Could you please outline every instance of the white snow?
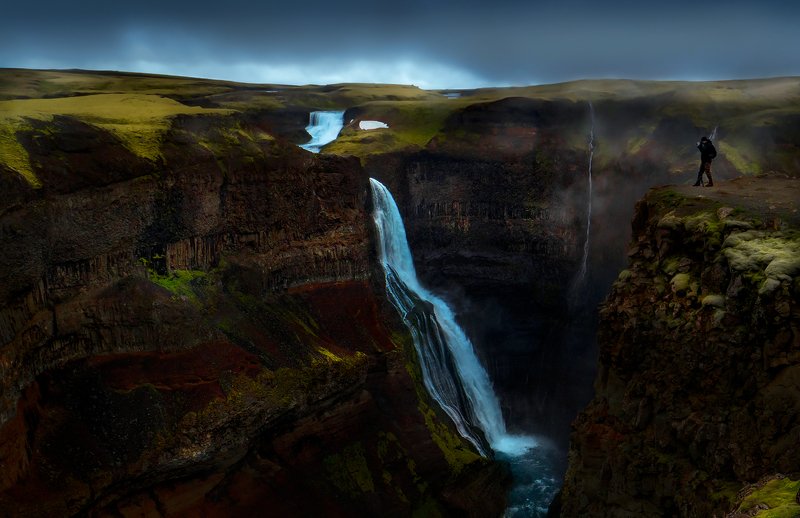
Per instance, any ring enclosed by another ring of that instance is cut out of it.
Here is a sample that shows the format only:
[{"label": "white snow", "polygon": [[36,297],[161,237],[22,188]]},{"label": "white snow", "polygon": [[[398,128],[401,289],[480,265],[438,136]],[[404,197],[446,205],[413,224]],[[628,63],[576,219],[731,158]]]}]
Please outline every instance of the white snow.
[{"label": "white snow", "polygon": [[380,121],[370,120],[363,120],[359,122],[359,129],[364,130],[369,130],[380,129],[390,127],[385,123]]}]

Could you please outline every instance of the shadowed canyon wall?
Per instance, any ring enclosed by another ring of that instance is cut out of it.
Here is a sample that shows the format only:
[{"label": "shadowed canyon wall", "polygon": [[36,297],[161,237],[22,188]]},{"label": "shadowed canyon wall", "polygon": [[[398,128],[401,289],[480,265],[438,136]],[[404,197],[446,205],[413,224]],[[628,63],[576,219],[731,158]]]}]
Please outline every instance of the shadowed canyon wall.
[{"label": "shadowed canyon wall", "polygon": [[575,421],[569,456],[570,462],[561,500],[561,516],[736,516],[796,516],[800,511],[797,501],[800,427],[800,302],[798,239],[800,180],[770,177],[754,179],[738,178],[700,197],[689,187],[656,189],[637,205],[629,266],[620,275],[602,308],[599,328],[600,358],[594,400]]},{"label": "shadowed canyon wall", "polygon": [[156,161],[139,158],[109,133],[66,116],[35,124],[18,135],[43,186],[36,189],[5,174],[0,236],[3,248],[0,289],[0,368],[3,372],[0,414],[0,513],[27,516],[134,514],[170,516],[250,514],[266,509],[285,515],[347,516],[361,514],[407,515],[412,512],[481,515],[500,513],[509,476],[503,467],[481,458],[463,441],[423,391],[410,337],[383,294],[382,275],[375,254],[367,177],[355,159],[314,156],[277,140],[235,117],[177,117],[163,136]]}]

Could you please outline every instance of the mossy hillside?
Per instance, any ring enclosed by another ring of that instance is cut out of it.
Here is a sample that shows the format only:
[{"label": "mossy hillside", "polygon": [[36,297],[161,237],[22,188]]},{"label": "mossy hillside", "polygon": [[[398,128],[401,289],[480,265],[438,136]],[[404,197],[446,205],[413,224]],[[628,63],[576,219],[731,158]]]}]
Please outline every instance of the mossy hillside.
[{"label": "mossy hillside", "polygon": [[0,160],[13,170],[20,174],[33,188],[40,188],[42,183],[33,170],[28,152],[22,145],[17,138],[17,133],[31,129],[31,126],[23,119],[13,119],[3,120],[0,112]]},{"label": "mossy hillside", "polygon": [[746,495],[737,509],[738,512],[750,512],[760,505],[766,505],[768,509],[760,510],[751,516],[759,518],[795,518],[800,515],[800,504],[796,501],[800,485],[800,480],[792,480],[787,477],[776,477]]},{"label": "mossy hillside", "polygon": [[245,126],[240,120],[229,124],[218,124],[209,128],[201,135],[196,135],[199,145],[210,152],[211,152],[224,174],[226,170],[226,159],[234,152],[244,155],[244,160],[253,160],[262,153],[261,145],[275,140],[273,136],[257,128]]},{"label": "mossy hillside", "polygon": [[25,177],[34,186],[40,185],[33,175],[28,154],[16,137],[17,133],[28,128],[28,118],[49,122],[57,115],[68,115],[110,132],[118,138],[124,146],[138,156],[154,161],[159,157],[162,137],[170,127],[172,118],[178,115],[225,115],[233,113],[229,110],[209,109],[187,106],[168,98],[156,95],[132,94],[97,94],[83,96],[47,99],[20,99],[0,101],[0,149],[4,163]]},{"label": "mossy hillside", "polygon": [[235,82],[150,74],[115,72],[72,71],[12,69],[6,69],[0,76],[0,100],[19,99],[51,98],[108,93],[134,93],[150,95],[168,96],[176,99],[215,95],[246,86]]},{"label": "mossy hillside", "polygon": [[[442,128],[446,119],[464,103],[443,98],[434,100],[393,102],[379,101],[357,106],[358,119],[347,125],[334,142],[324,148],[324,152],[362,157],[407,149],[419,149],[424,147]],[[359,130],[358,125],[359,120],[377,120],[388,124],[388,128],[369,130]]]},{"label": "mossy hillside", "polygon": [[148,277],[150,281],[166,289],[172,293],[175,299],[178,299],[191,302],[195,305],[200,305],[198,294],[202,292],[204,287],[208,282],[208,276],[207,272],[196,270],[173,270],[166,275],[160,275],[154,270],[148,268]]}]

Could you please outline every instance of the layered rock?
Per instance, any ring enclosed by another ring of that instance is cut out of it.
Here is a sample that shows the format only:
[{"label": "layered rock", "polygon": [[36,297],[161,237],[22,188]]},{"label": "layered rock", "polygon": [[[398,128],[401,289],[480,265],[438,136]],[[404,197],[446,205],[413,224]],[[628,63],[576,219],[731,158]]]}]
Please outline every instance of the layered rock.
[{"label": "layered rock", "polygon": [[[600,370],[595,385],[596,397],[574,423],[567,475],[561,499],[561,516],[723,516],[733,511],[756,515],[758,510],[784,505],[774,498],[760,501],[750,484],[786,473],[795,481],[800,460],[796,446],[800,440],[800,247],[798,239],[800,187],[797,180],[773,177],[728,181],[713,190],[698,191],[688,187],[655,189],[638,205],[634,223],[629,268],[622,272],[603,306],[599,330]],[[795,491],[785,498],[793,505]],[[779,487],[794,487],[795,483],[781,483]]]},{"label": "layered rock", "polygon": [[[154,161],[137,157],[110,134],[69,117],[32,126],[17,136],[30,155],[33,172],[43,183],[38,190],[20,181],[0,212],[3,280],[0,284],[0,363],[2,386],[0,405],[0,514],[43,516],[86,514],[137,514],[169,516],[250,514],[262,509],[293,515],[407,514],[419,508],[442,513],[493,514],[502,509],[508,476],[503,468],[477,456],[458,436],[422,391],[409,337],[383,295],[382,276],[374,257],[367,177],[354,159],[314,156],[269,136],[242,118],[174,117]],[[67,145],[72,129],[80,133],[80,149]]]}]

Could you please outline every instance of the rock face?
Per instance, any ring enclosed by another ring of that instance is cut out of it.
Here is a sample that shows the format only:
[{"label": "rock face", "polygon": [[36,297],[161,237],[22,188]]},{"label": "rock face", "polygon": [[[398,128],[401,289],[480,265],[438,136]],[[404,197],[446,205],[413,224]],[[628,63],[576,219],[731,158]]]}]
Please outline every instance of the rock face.
[{"label": "rock face", "polygon": [[[728,512],[754,510],[748,516],[777,504],[775,498],[759,504],[751,489],[737,495],[741,488],[778,473],[795,473],[800,463],[800,384],[800,298],[799,181],[785,178],[739,179],[702,192],[688,187],[655,189],[636,208],[629,268],[621,273],[600,313],[600,370],[595,385],[596,397],[574,423],[567,474],[561,498],[561,516],[725,516]],[[786,492],[787,505],[794,505],[795,489]],[[796,487],[787,481],[780,487]]]},{"label": "rock face", "polygon": [[576,411],[590,398],[588,381],[593,375],[594,356],[591,335],[579,336],[581,323],[592,329],[592,318],[571,320],[577,313],[570,305],[570,286],[580,266],[585,220],[586,142],[588,113],[586,104],[513,98],[471,105],[448,118],[438,136],[422,152],[389,154],[365,161],[366,171],[389,186],[401,210],[421,280],[446,295],[483,357],[512,428],[562,439]]},{"label": "rock face", "polygon": [[157,161],[133,155],[111,134],[66,116],[31,126],[17,134],[43,187],[35,189],[3,171],[4,198],[0,213],[0,388],[0,514],[25,516],[122,515],[198,516],[247,515],[267,510],[277,515],[350,516],[354,514],[407,515],[416,511],[490,516],[503,509],[508,476],[505,468],[477,456],[430,403],[421,387],[410,338],[383,295],[382,275],[376,262],[369,214],[368,179],[355,159],[314,156],[270,137],[242,118],[177,116],[161,140]]}]

